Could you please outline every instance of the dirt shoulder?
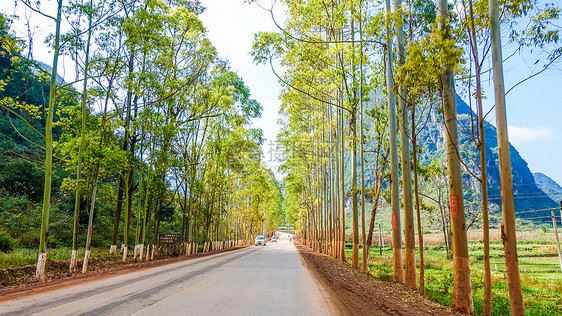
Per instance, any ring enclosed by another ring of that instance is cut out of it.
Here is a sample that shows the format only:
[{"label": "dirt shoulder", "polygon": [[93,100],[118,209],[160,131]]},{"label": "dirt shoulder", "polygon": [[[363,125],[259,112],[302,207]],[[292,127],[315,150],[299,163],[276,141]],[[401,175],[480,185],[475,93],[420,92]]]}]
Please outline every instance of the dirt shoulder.
[{"label": "dirt shoulder", "polygon": [[434,316],[441,315],[461,315],[454,313],[451,309],[434,302],[401,284],[378,280],[371,276],[367,276],[360,273],[348,264],[324,255],[316,253],[306,246],[296,242],[297,248],[306,265],[313,273],[319,282],[323,285],[335,304],[343,315],[430,315]]},{"label": "dirt shoulder", "polygon": [[[43,282],[36,281],[34,276],[35,272],[35,265],[0,270],[0,302],[11,300],[41,292],[49,291],[84,283],[103,279],[119,275],[138,271],[149,268],[162,266],[175,263],[232,251],[247,247],[243,246],[222,250],[215,250],[205,253],[199,253],[194,255],[173,257],[149,261],[138,262],[122,263],[120,255],[112,256],[94,257],[90,259],[88,265],[89,271],[84,274],[78,272],[70,274],[69,269],[70,260],[54,261],[47,261],[46,269],[47,281]],[[78,267],[81,267],[82,261],[78,260]]]}]

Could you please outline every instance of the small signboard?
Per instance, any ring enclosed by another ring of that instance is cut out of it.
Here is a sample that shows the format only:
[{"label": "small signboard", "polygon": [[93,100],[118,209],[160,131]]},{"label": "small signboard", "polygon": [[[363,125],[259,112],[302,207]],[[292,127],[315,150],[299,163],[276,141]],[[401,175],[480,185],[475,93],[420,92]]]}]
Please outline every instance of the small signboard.
[{"label": "small signboard", "polygon": [[398,216],[399,215],[393,214],[392,217],[392,229],[399,229]]},{"label": "small signboard", "polygon": [[181,234],[159,234],[159,244],[179,244],[181,241]]},{"label": "small signboard", "polygon": [[460,217],[459,202],[460,202],[459,195],[450,195],[450,208],[451,216],[453,219],[457,219]]}]

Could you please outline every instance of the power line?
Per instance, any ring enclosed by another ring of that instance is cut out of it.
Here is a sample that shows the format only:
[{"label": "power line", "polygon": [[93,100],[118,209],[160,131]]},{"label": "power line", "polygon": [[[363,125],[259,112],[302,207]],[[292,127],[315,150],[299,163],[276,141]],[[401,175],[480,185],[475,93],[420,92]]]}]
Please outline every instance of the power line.
[{"label": "power line", "polygon": [[519,219],[542,219],[546,218],[550,219],[552,217],[550,216],[540,216],[536,217],[524,217]]},{"label": "power line", "polygon": [[[538,195],[534,196],[514,196],[514,199],[539,199],[537,198],[551,199],[549,196],[545,195]],[[489,197],[489,200],[497,200],[501,199],[501,197]]]},{"label": "power line", "polygon": [[554,207],[556,208],[551,208],[535,210],[531,210],[519,212],[516,213],[517,216],[519,214],[530,213],[544,211],[548,211],[561,209],[558,207]]},{"label": "power line", "polygon": [[[514,194],[514,196],[524,197],[531,196],[547,196],[547,194],[543,192],[532,192],[534,193]],[[501,197],[501,195],[489,195],[489,197],[495,198],[497,197]],[[554,195],[562,195],[562,192],[558,193],[551,193]]]}]

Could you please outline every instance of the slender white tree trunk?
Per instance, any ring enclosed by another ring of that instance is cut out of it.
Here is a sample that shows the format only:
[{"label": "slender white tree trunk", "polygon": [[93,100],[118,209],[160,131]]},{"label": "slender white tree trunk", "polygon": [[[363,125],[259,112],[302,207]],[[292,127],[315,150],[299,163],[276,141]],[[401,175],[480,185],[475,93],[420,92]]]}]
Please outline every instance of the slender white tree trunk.
[{"label": "slender white tree trunk", "polygon": [[[404,258],[405,274],[405,284],[411,288],[417,290],[416,273],[415,250],[414,223],[411,178],[410,155],[408,133],[408,125],[407,90],[401,83],[398,88],[398,97],[400,119],[399,124],[401,152],[402,178],[402,191],[404,206],[404,220],[405,254]],[[398,64],[402,66],[405,62],[404,36],[402,23],[398,22],[396,40],[398,59]],[[401,10],[401,0],[395,0],[395,11]]]},{"label": "slender white tree trunk", "polygon": [[508,136],[506,107],[501,44],[501,39],[499,15],[498,0],[489,0],[489,12],[491,29],[493,64],[493,71],[496,111],[497,132],[500,172],[501,189],[503,222],[501,228],[501,232],[504,249],[506,265],[506,272],[510,299],[511,315],[525,315],[524,306],[518,261],[514,207],[512,175],[511,171],[510,150]]},{"label": "slender white tree trunk", "polygon": [[85,250],[84,258],[83,262],[82,273],[86,273],[88,268],[88,266],[90,255],[90,250]]},{"label": "slender white tree trunk", "polygon": [[40,281],[45,281],[46,277],[45,272],[45,267],[47,255],[46,253],[47,245],[46,247],[49,222],[50,203],[51,195],[52,166],[53,148],[52,131],[53,119],[55,112],[56,84],[58,60],[60,48],[59,42],[60,38],[60,32],[62,5],[62,0],[58,0],[56,27],[55,38],[55,45],[52,70],[51,74],[49,100],[49,106],[47,112],[47,120],[45,130],[45,147],[46,151],[45,160],[45,173],[42,212],[40,241],[39,252],[36,271],[36,279]]},{"label": "slender white tree trunk", "polygon": [[402,245],[400,215],[400,206],[398,180],[397,134],[396,125],[396,107],[395,96],[392,90],[394,86],[392,63],[393,56],[392,51],[392,43],[390,37],[390,0],[385,0],[385,7],[387,16],[386,35],[386,54],[385,59],[387,100],[389,120],[390,171],[390,175],[392,219],[393,273],[393,281],[403,283],[404,279],[402,256]]},{"label": "slender white tree trunk", "polygon": [[[452,306],[455,309],[468,314],[474,314],[470,271],[467,244],[466,224],[465,219],[460,159],[458,151],[458,141],[456,111],[456,97],[454,85],[454,76],[452,66],[446,65],[446,70],[442,75],[440,80],[442,96],[443,112],[443,116],[445,123],[447,146],[447,161],[450,205],[452,238],[453,240],[453,258],[454,272]],[[447,0],[438,0],[438,23],[443,35],[444,39],[449,38],[449,18]]]}]

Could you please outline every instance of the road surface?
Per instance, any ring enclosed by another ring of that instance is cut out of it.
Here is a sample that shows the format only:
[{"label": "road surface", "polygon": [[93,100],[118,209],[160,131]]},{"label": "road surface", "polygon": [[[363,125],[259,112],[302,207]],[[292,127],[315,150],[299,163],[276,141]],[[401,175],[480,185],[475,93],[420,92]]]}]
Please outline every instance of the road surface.
[{"label": "road surface", "polygon": [[304,266],[297,251],[284,234],[278,243],[269,243],[265,246],[250,247],[234,251],[153,268],[55,290],[0,303],[0,315],[146,315],[153,316],[176,315],[330,315],[335,314],[333,306],[319,284]]}]

